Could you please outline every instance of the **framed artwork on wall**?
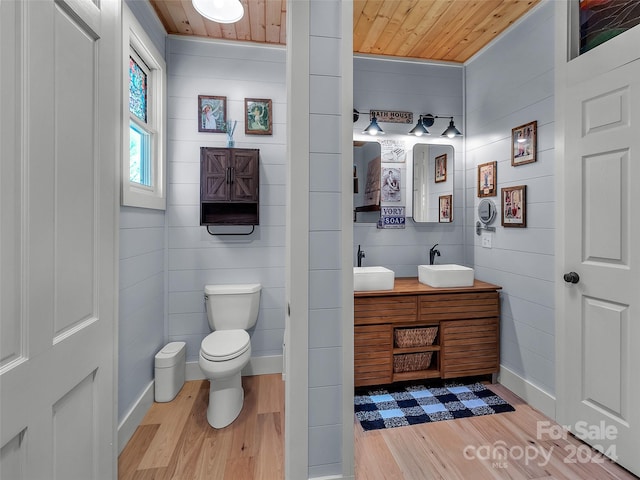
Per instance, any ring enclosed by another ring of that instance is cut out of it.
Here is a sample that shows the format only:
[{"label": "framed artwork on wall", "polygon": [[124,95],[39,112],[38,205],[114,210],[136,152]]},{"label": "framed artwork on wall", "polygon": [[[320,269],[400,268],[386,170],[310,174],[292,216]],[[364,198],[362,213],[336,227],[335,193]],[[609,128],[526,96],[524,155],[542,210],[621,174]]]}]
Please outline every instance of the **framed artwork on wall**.
[{"label": "framed artwork on wall", "polygon": [[198,95],[198,113],[199,117],[198,132],[217,133],[225,133],[227,117],[226,104],[227,100],[226,96],[218,96]]},{"label": "framed artwork on wall", "polygon": [[526,185],[520,185],[518,186],[501,188],[502,220],[502,227],[526,227]]},{"label": "framed artwork on wall", "polygon": [[446,182],[447,176],[447,153],[435,157],[435,183]]},{"label": "framed artwork on wall", "polygon": [[534,162],[536,161],[537,141],[537,120],[512,129],[512,150],[511,161],[512,167]]},{"label": "framed artwork on wall", "polygon": [[453,214],[452,195],[444,195],[439,197],[439,223],[449,223],[453,221]]},{"label": "framed artwork on wall", "polygon": [[480,197],[497,196],[497,162],[495,161],[478,165],[478,192],[477,196]]},{"label": "framed artwork on wall", "polygon": [[245,134],[262,135],[272,135],[272,100],[270,99],[245,98]]}]

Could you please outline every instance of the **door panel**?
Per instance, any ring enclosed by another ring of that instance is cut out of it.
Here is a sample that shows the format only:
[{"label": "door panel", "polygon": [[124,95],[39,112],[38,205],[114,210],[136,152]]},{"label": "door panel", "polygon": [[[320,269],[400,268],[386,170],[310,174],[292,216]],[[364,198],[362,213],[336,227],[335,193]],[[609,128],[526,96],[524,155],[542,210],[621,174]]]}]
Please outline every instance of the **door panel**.
[{"label": "door panel", "polygon": [[582,168],[584,175],[583,189],[584,193],[584,248],[583,261],[596,262],[621,265],[628,263],[628,219],[625,218],[629,211],[628,199],[629,185],[629,153],[628,148],[616,151],[604,152],[584,157]]},{"label": "door panel", "polygon": [[[0,6],[0,112],[0,149],[2,157],[0,175],[0,265],[0,330],[0,372],[11,363],[20,361],[24,354],[24,333],[22,299],[22,273],[21,266],[23,235],[20,218],[23,205],[21,194],[21,176],[20,145],[18,136],[21,113],[19,101],[21,94],[21,82],[12,67],[19,64],[20,56],[16,49],[4,47],[10,45],[18,45],[22,33],[20,20],[21,16],[21,9],[17,2],[9,2],[1,1]],[[16,450],[13,446],[3,451],[3,457]]]},{"label": "door panel", "polygon": [[0,372],[0,468],[3,478],[115,478],[116,442],[115,400],[116,238],[118,200],[116,167],[119,161],[120,49],[120,3],[116,0],[104,0],[97,4],[89,0],[60,0],[32,2],[0,1],[0,53],[2,156],[0,175],[2,186],[0,253],[2,261]]},{"label": "door panel", "polygon": [[[97,297],[95,290],[96,258],[95,234],[98,218],[95,214],[96,183],[95,168],[98,158],[94,134],[98,129],[98,114],[94,100],[97,84],[96,33],[77,23],[58,6],[55,11],[54,46],[54,83],[53,100],[55,133],[54,178],[53,186],[54,198],[53,204],[54,252],[54,334],[56,338],[64,334],[84,321],[93,318],[97,312],[94,303]],[[83,122],[73,121],[81,117]],[[76,64],[79,68],[68,68]]]},{"label": "door panel", "polygon": [[629,417],[625,400],[629,393],[628,386],[633,380],[629,378],[628,349],[628,320],[629,307],[599,299],[584,297],[583,302],[584,361],[582,367],[582,375],[584,379],[584,401],[593,408],[601,409],[616,418],[619,422],[626,423]]},{"label": "door panel", "polygon": [[202,188],[202,200],[215,201],[225,201],[229,199],[230,191],[229,192],[230,184],[229,171],[230,161],[229,150],[215,150],[208,148],[201,150],[202,159],[201,166]]},{"label": "door panel", "polygon": [[[633,343],[640,340],[640,317],[634,312],[640,308],[640,248],[640,218],[634,210],[640,203],[640,156],[640,134],[640,61],[636,60],[599,75],[590,75],[587,69],[580,76],[574,72],[566,78],[580,79],[558,92],[564,103],[564,201],[564,241],[562,252],[564,272],[576,271],[581,279],[576,284],[562,283],[559,293],[562,297],[558,314],[563,341],[558,352],[557,420],[580,434],[579,425],[587,425],[593,430],[582,439],[637,474],[640,470],[637,446],[640,442],[640,412],[632,408],[640,394],[640,379],[632,371],[632,366],[640,364],[640,351]],[[586,68],[586,58],[566,68]],[[607,55],[605,44],[599,54]],[[606,432],[601,426],[613,429]]]}]

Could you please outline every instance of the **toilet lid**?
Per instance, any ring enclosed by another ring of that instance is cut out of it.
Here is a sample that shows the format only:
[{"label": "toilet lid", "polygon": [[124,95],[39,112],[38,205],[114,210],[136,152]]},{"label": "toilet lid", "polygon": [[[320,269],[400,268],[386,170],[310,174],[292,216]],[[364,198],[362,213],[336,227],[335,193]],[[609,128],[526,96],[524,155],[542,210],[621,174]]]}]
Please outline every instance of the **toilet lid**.
[{"label": "toilet lid", "polygon": [[224,361],[232,359],[240,355],[248,350],[250,346],[250,339],[249,334],[244,330],[237,329],[233,330],[227,330],[215,331],[207,336],[201,343],[201,353],[204,358],[211,361]]}]

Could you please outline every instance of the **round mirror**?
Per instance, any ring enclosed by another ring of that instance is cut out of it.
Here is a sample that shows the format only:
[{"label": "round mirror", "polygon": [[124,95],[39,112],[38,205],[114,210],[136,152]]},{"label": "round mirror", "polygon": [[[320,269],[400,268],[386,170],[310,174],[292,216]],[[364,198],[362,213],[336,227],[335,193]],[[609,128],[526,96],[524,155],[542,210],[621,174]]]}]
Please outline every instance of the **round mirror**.
[{"label": "round mirror", "polygon": [[486,225],[492,223],[495,218],[497,212],[495,205],[492,200],[484,199],[479,202],[478,208],[478,216],[481,222]]}]

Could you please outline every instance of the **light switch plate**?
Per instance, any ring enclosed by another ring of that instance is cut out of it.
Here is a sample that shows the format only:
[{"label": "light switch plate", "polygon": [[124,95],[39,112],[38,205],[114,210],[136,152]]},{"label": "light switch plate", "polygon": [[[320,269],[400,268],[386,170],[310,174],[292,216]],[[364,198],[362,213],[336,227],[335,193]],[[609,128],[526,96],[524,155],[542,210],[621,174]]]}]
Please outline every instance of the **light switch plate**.
[{"label": "light switch plate", "polygon": [[491,234],[486,232],[483,232],[481,238],[481,243],[483,248],[492,248],[492,241]]}]

